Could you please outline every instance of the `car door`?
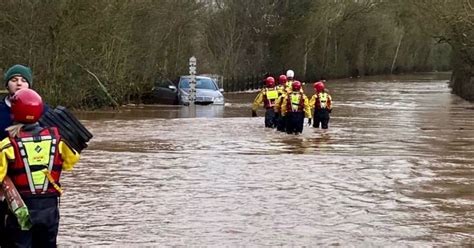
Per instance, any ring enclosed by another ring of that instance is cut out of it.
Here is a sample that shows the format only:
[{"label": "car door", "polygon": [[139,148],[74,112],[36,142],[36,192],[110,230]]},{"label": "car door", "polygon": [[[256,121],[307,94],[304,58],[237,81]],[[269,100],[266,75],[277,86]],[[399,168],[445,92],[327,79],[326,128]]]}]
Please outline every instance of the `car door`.
[{"label": "car door", "polygon": [[178,104],[177,99],[178,101],[177,94],[177,89],[175,85],[170,80],[166,79],[162,80],[160,80],[155,83],[155,85],[152,90],[152,95],[155,102],[155,103],[166,104]]}]

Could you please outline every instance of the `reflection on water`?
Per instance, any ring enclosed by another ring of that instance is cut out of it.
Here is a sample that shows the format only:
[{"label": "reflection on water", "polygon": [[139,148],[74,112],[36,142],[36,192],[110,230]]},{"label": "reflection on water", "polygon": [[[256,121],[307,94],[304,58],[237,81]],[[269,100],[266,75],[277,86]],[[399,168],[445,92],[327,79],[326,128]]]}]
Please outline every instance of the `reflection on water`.
[{"label": "reflection on water", "polygon": [[474,106],[450,94],[444,75],[429,75],[332,81],[327,84],[336,103],[328,131],[306,127],[302,135],[286,135],[263,127],[263,117],[250,118],[250,109],[255,93],[226,94],[226,106],[197,106],[196,118],[189,118],[189,108],[182,106],[146,106],[125,108],[118,113],[78,113],[95,136],[73,173],[65,173],[63,184],[66,191],[61,203],[62,218],[59,239],[60,245],[111,246],[150,245],[177,246],[332,246],[468,246],[474,243],[474,220]]}]

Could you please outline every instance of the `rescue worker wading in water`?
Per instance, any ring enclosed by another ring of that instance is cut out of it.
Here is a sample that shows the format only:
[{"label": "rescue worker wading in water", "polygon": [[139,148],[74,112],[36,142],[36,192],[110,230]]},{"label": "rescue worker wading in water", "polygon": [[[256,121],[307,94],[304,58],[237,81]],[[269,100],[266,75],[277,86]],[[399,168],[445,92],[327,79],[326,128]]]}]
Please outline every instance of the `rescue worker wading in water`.
[{"label": "rescue worker wading in water", "polygon": [[321,123],[321,129],[328,129],[328,125],[330,117],[330,114],[332,110],[332,99],[330,95],[325,91],[325,86],[323,82],[319,81],[314,83],[314,88],[316,93],[313,95],[310,101],[310,105],[314,110],[313,118],[314,116],[313,125],[314,128],[319,128]]},{"label": "rescue worker wading in water", "polygon": [[79,158],[79,154],[67,145],[62,139],[56,127],[45,128],[41,127],[38,122],[43,112],[43,102],[40,96],[34,91],[30,89],[20,89],[10,99],[14,124],[6,129],[10,136],[0,141],[0,182],[8,175],[20,194],[28,209],[31,226],[28,230],[23,230],[14,214],[10,210],[7,216],[6,223],[7,245],[14,247],[56,247],[59,222],[59,197],[62,192],[59,182],[62,170],[71,170]]},{"label": "rescue worker wading in water", "polygon": [[278,81],[279,83],[277,87],[278,95],[278,99],[276,100],[274,110],[276,118],[275,117],[276,122],[275,124],[277,128],[278,132],[279,131],[285,132],[286,124],[286,119],[285,117],[281,115],[281,104],[283,100],[287,93],[286,88],[287,79],[286,75],[280,75]]},{"label": "rescue worker wading in water", "polygon": [[304,120],[305,116],[310,124],[311,120],[311,110],[307,96],[301,91],[302,84],[298,81],[294,81],[292,85],[292,92],[287,95],[283,100],[282,105],[282,113],[287,119],[286,132],[289,134],[300,134],[303,130]]},{"label": "rescue worker wading in water", "polygon": [[252,117],[256,117],[257,113],[256,112],[258,108],[263,102],[263,106],[266,110],[265,115],[265,127],[271,128],[275,127],[275,114],[274,110],[275,102],[278,97],[278,92],[275,86],[275,79],[272,77],[267,77],[265,80],[265,88],[261,90],[254,100],[252,110]]}]

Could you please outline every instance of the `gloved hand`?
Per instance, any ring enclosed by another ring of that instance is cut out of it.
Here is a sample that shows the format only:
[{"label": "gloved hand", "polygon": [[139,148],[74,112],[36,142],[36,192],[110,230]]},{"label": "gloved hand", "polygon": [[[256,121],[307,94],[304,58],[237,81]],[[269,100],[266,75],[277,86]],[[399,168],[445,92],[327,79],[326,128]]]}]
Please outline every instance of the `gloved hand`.
[{"label": "gloved hand", "polygon": [[332,111],[332,109],[328,109],[328,113],[331,113]]},{"label": "gloved hand", "polygon": [[309,127],[312,123],[312,119],[310,118],[308,118],[308,122],[307,123]]},{"label": "gloved hand", "polygon": [[257,114],[255,110],[252,110],[252,117],[257,117]]}]

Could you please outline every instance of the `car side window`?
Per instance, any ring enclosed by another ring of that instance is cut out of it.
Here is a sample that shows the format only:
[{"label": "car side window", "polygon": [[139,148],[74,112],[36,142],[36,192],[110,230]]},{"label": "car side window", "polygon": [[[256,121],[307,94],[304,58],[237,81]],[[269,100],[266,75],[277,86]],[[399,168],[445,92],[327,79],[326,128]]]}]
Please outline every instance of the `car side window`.
[{"label": "car side window", "polygon": [[155,83],[155,87],[169,88],[168,87],[168,86],[173,85],[175,84],[171,83],[173,82],[167,79],[163,79],[165,80],[159,80]]}]

